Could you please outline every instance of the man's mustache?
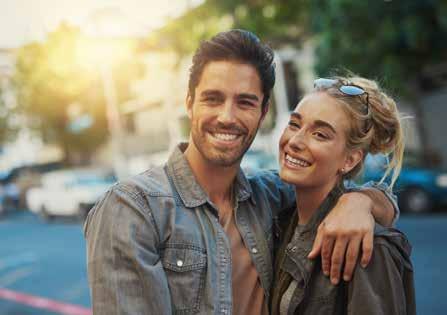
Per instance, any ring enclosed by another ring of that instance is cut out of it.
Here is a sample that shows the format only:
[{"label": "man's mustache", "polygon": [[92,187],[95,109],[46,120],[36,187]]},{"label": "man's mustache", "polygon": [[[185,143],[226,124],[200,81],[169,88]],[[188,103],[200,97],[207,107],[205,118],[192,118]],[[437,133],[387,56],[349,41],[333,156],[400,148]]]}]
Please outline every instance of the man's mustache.
[{"label": "man's mustache", "polygon": [[205,129],[209,132],[216,133],[221,133],[242,134],[246,134],[247,132],[246,128],[239,126],[236,124],[230,124],[216,123],[218,124],[209,125],[211,124],[205,125]]}]

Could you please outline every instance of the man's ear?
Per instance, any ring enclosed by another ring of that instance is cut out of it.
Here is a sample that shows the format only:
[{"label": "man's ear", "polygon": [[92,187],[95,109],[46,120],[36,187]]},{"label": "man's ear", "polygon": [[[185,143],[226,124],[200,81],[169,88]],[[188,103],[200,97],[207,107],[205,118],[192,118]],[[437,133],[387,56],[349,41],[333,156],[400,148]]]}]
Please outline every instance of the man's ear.
[{"label": "man's ear", "polygon": [[193,102],[194,102],[193,98],[188,91],[186,99],[186,107],[188,116],[191,121],[192,118],[192,114]]},{"label": "man's ear", "polygon": [[343,169],[344,169],[344,173],[347,173],[354,169],[357,164],[363,159],[363,154],[364,156],[363,150],[359,149],[354,149],[349,151],[347,156],[345,162]]},{"label": "man's ear", "polygon": [[261,122],[263,122],[263,121],[267,115],[268,112],[271,104],[271,103],[270,99],[264,107],[263,105],[261,116]]}]

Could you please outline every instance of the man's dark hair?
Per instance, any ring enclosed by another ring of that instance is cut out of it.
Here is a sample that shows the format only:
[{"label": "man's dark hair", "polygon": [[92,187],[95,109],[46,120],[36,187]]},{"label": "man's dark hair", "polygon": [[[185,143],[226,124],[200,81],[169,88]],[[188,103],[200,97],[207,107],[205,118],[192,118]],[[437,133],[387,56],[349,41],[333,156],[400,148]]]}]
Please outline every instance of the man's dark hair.
[{"label": "man's dark hair", "polygon": [[190,96],[194,99],[195,95],[195,90],[200,80],[204,67],[210,62],[227,60],[240,62],[246,64],[252,65],[257,71],[261,81],[263,95],[262,108],[264,111],[268,103],[275,80],[275,73],[274,54],[271,48],[267,45],[262,43],[258,37],[249,31],[243,30],[235,29],[228,31],[219,33],[209,40],[202,42],[196,51],[192,59],[192,64],[190,71],[188,90]]}]

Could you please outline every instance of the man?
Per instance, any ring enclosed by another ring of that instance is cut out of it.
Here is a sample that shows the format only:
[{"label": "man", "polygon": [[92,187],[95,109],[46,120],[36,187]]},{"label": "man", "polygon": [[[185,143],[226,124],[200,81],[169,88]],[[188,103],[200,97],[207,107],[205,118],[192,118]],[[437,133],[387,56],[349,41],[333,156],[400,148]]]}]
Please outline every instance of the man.
[{"label": "man", "polygon": [[[273,243],[272,228],[277,212],[294,206],[293,189],[281,182],[276,173],[264,172],[247,180],[239,166],[241,159],[251,144],[268,109],[268,103],[275,76],[272,51],[249,31],[233,30],[219,34],[200,45],[193,58],[186,104],[192,127],[189,144],[180,144],[164,166],[152,168],[143,173],[112,187],[90,212],[85,225],[85,233],[88,245],[88,270],[94,314],[268,314],[269,291],[272,283]],[[342,196],[337,207],[320,228],[319,235],[310,256],[315,258],[321,250],[325,274],[330,274],[334,283],[339,282],[341,266],[345,253],[347,257],[344,278],[348,279],[357,260],[360,244],[363,248],[362,264],[366,264],[370,258],[373,223],[370,209],[382,223],[390,223],[394,214],[393,206],[379,190],[366,190],[365,193],[354,192]],[[372,197],[378,206],[373,208]]]}]

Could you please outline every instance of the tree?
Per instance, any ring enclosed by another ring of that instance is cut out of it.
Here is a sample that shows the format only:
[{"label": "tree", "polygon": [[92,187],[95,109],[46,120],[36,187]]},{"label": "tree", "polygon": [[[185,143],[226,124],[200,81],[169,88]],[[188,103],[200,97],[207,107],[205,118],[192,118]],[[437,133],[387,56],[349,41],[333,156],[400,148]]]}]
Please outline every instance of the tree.
[{"label": "tree", "polygon": [[[64,150],[68,160],[77,155],[87,160],[96,148],[107,139],[107,125],[105,113],[105,101],[100,73],[92,60],[85,60],[88,56],[95,53],[89,50],[92,41],[82,35],[79,29],[62,23],[59,28],[48,35],[45,41],[41,43],[32,43],[20,48],[17,54],[16,72],[14,76],[19,108],[28,118],[28,125],[40,134],[44,141],[59,144]],[[131,97],[130,82],[142,74],[142,66],[134,55],[129,55],[112,64],[118,100],[119,104]],[[70,128],[73,123],[81,115],[86,115],[91,118],[91,125],[86,125],[83,129],[75,130]],[[98,56],[104,58],[108,56]]]},{"label": "tree", "polygon": [[429,140],[426,133],[423,117],[424,113],[420,100],[423,91],[446,83],[447,71],[447,41],[443,40],[447,37],[447,2],[439,0],[385,1],[374,1],[370,2],[347,0],[340,0],[328,1],[318,0],[312,2],[311,8],[312,16],[312,29],[317,39],[317,59],[316,70],[318,74],[325,76],[337,68],[342,69],[346,68],[363,76],[375,78],[382,82],[386,88],[401,97],[409,99],[414,106],[416,113],[423,151],[429,152],[430,148]]},{"label": "tree", "polygon": [[246,29],[254,32],[259,36],[274,46],[287,42],[299,46],[302,38],[306,36],[308,21],[308,13],[309,0],[295,1],[253,0],[249,1],[233,0],[224,1],[212,0],[207,0],[199,6],[190,10],[182,16],[168,22],[166,26],[157,31],[149,40],[151,46],[166,47],[175,51],[181,56],[187,55],[195,50],[201,40],[208,39],[220,31],[236,28]]},{"label": "tree", "polygon": [[441,0],[383,1],[364,2],[360,1],[344,0],[328,1],[318,0],[312,2],[311,8],[313,33],[317,36],[317,72],[324,75],[335,68],[344,67],[368,77],[375,77],[384,79],[389,87],[403,91],[406,95],[414,89],[414,80],[419,84],[423,84],[426,69],[431,66],[444,63],[447,56],[447,42],[442,39],[447,38],[447,3]]}]

